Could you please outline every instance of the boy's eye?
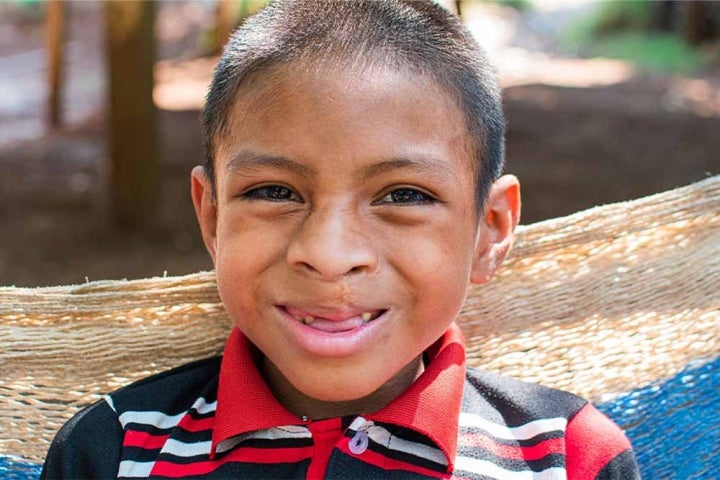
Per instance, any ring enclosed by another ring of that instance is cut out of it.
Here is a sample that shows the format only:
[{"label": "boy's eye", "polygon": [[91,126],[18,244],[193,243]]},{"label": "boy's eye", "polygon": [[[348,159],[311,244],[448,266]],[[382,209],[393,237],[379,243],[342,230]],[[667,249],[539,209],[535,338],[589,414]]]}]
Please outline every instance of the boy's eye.
[{"label": "boy's eye", "polygon": [[422,204],[433,203],[434,199],[429,195],[418,190],[410,188],[399,188],[388,193],[380,199],[379,203],[411,204]]},{"label": "boy's eye", "polygon": [[285,201],[293,201],[300,202],[301,198],[289,188],[281,185],[266,185],[249,190],[242,194],[242,197],[252,200]]}]

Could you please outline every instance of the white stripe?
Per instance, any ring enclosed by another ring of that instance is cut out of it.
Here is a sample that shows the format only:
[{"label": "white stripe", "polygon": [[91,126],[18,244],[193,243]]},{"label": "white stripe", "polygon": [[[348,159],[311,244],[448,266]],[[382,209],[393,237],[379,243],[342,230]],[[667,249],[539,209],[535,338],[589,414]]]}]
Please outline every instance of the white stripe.
[{"label": "white stripe", "polygon": [[183,457],[189,457],[199,455],[209,455],[211,447],[211,441],[207,441],[191,443],[185,443],[172,439],[168,439],[165,443],[161,451],[161,454],[166,453],[176,456]]},{"label": "white stripe", "polygon": [[203,397],[199,397],[196,401],[192,408],[196,410],[198,414],[205,414],[210,413],[215,411],[217,407],[217,401],[214,401],[208,404]]},{"label": "white stripe", "polygon": [[[154,426],[159,429],[165,429],[177,426],[187,412],[182,412],[175,415],[168,415],[162,412],[156,411],[126,411],[118,417],[124,429],[130,423],[135,423]],[[214,411],[218,402],[207,403],[203,398],[199,398],[195,403],[192,408],[196,410],[199,414],[209,413]]]},{"label": "white stripe", "polygon": [[125,429],[129,423],[135,423],[154,426],[159,429],[163,429],[175,427],[186,414],[186,412],[171,416],[169,416],[161,412],[155,411],[127,411],[120,415],[119,420]]},{"label": "white stripe", "polygon": [[269,440],[290,439],[313,438],[308,428],[304,426],[298,426],[288,425],[290,426],[276,427],[250,432],[232,437],[219,443],[216,449],[216,453],[223,453],[232,449],[240,443],[250,439],[264,439]]},{"label": "white stripe", "polygon": [[312,435],[310,431],[307,427],[299,425],[287,425],[289,426],[277,427],[251,432],[244,438],[275,440],[282,439],[312,438]]},{"label": "white stripe", "polygon": [[536,420],[516,427],[509,427],[492,422],[478,415],[462,412],[459,418],[459,426],[463,427],[478,428],[483,430],[496,438],[506,440],[525,440],[530,439],[538,435],[555,431],[565,431],[567,424],[567,419],[561,417]]},{"label": "white stripe", "polygon": [[375,442],[388,448],[389,449],[406,453],[443,465],[447,465],[448,461],[444,453],[439,449],[420,443],[412,442],[390,434],[388,430],[382,427],[375,425],[366,430],[370,438]]},{"label": "white stripe", "polygon": [[117,411],[115,407],[114,402],[111,396],[109,395],[105,395],[103,398],[105,401],[116,414],[117,414]]},{"label": "white stripe", "polygon": [[485,476],[501,480],[567,480],[566,469],[555,467],[538,472],[534,472],[529,470],[523,471],[514,471],[508,470],[488,461],[461,456],[456,458],[454,474],[462,476],[462,471]]},{"label": "white stripe", "polygon": [[118,474],[118,477],[141,478],[148,478],[154,465],[154,462],[138,462],[126,460],[120,462]]}]

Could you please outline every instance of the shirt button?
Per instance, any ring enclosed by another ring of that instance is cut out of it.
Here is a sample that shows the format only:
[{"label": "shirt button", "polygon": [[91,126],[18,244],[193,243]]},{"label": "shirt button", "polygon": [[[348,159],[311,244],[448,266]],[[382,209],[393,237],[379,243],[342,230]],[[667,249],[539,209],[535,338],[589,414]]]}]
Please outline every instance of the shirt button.
[{"label": "shirt button", "polygon": [[364,453],[367,449],[369,444],[369,440],[368,435],[365,431],[357,431],[350,441],[349,444],[349,450],[354,454],[358,455]]}]

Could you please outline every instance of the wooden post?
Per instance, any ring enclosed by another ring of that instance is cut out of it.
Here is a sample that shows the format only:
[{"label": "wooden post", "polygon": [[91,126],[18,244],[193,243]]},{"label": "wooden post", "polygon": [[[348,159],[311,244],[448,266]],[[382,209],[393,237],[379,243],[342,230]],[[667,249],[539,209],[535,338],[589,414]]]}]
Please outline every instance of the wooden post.
[{"label": "wooden post", "polygon": [[157,141],[156,109],[153,100],[153,70],[155,59],[155,44],[154,29],[155,5],[153,1],[142,0],[112,0],[105,3],[109,76],[109,151],[112,165],[111,198],[115,224],[123,229],[139,229],[153,224],[155,219],[159,186],[159,159]]},{"label": "wooden post", "polygon": [[46,34],[48,78],[48,91],[47,120],[49,129],[56,129],[62,124],[61,99],[63,81],[64,25],[64,5],[62,0],[48,0],[47,4],[46,19]]}]

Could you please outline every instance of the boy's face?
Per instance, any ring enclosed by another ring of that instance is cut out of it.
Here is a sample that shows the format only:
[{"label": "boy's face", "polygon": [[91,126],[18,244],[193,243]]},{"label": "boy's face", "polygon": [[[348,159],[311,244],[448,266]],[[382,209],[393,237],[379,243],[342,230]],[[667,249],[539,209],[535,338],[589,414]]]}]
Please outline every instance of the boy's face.
[{"label": "boy's face", "polygon": [[209,181],[199,166],[193,173],[193,196],[203,235],[215,265],[220,296],[231,318],[272,364],[265,372],[277,372],[301,393],[322,401],[352,400],[370,395],[415,361],[420,368],[420,354],[444,333],[462,308],[468,280],[487,281],[508,250],[517,218],[517,183],[504,177],[507,187],[492,194],[485,212],[476,210],[470,144],[462,113],[432,80],[400,70],[377,68],[359,72],[338,69],[331,72],[284,66],[240,92],[229,117],[228,133],[219,139],[215,157],[217,200],[212,200]]}]

